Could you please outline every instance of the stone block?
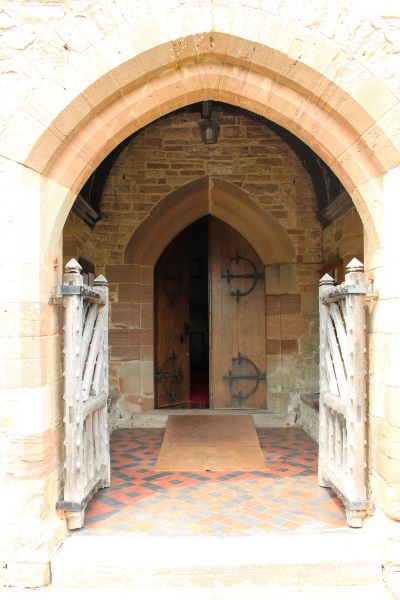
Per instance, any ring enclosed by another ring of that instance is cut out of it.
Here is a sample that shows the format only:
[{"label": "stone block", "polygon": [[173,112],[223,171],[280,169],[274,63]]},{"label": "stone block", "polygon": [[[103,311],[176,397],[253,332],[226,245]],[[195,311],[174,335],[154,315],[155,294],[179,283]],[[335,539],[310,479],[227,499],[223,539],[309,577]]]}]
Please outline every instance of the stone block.
[{"label": "stone block", "polygon": [[279,266],[275,265],[269,266],[267,265],[265,269],[265,295],[280,295],[280,273]]},{"label": "stone block", "polygon": [[302,293],[301,298],[301,314],[312,317],[319,317],[319,309],[318,292],[316,289],[315,293],[312,292]]},{"label": "stone block", "polygon": [[152,361],[154,358],[154,346],[152,345],[141,345],[140,348],[140,360],[143,361]]},{"label": "stone block", "polygon": [[400,485],[389,485],[387,481],[376,472],[372,471],[370,479],[370,485],[372,493],[372,500],[388,517],[396,521],[400,521]]},{"label": "stone block", "polygon": [[383,403],[384,411],[385,418],[391,426],[398,427],[400,423],[400,405],[399,401],[400,387],[382,386]]},{"label": "stone block", "polygon": [[153,301],[154,287],[152,283],[150,284],[146,283],[148,284],[141,284],[140,287],[140,302],[145,304],[149,304],[153,303]]},{"label": "stone block", "polygon": [[281,342],[281,351],[283,355],[298,355],[299,349],[299,341],[296,339],[282,339]]},{"label": "stone block", "polygon": [[50,563],[29,563],[25,562],[13,563],[12,562],[7,564],[7,582],[9,586],[36,588],[43,587],[49,585],[51,580],[51,572]]},{"label": "stone block", "polygon": [[298,315],[301,313],[301,296],[298,294],[284,294],[280,296],[280,309],[281,307],[280,314],[283,315],[287,315],[291,314]]},{"label": "stone block", "polygon": [[116,329],[109,329],[108,340],[110,346],[129,346],[129,338],[130,330],[127,328],[118,328]]},{"label": "stone block", "polygon": [[140,365],[140,395],[152,395],[154,392],[154,365],[153,361],[148,361],[146,362],[142,361]]},{"label": "stone block", "polygon": [[291,339],[298,338],[308,333],[309,329],[309,324],[310,322],[308,317],[304,315],[281,315],[281,335],[282,339]]},{"label": "stone block", "polygon": [[281,264],[280,267],[280,290],[281,294],[294,294],[297,292],[296,277],[296,272],[295,265],[289,264]]},{"label": "stone block", "polygon": [[267,338],[266,343],[266,354],[269,355],[280,355],[281,349],[281,340],[279,339],[271,339]]},{"label": "stone block", "polygon": [[53,428],[42,433],[25,436],[10,436],[7,452],[7,471],[12,477],[20,479],[34,479],[43,477],[55,469],[57,462],[57,456],[56,429]]},{"label": "stone block", "polygon": [[376,458],[376,466],[377,470],[382,477],[389,485],[394,486],[400,486],[400,461],[396,459],[387,456],[378,446],[377,450],[375,460]]},{"label": "stone block", "polygon": [[275,391],[267,392],[267,409],[269,413],[287,413],[290,400],[290,394],[285,392]]},{"label": "stone block", "polygon": [[387,457],[399,461],[399,471],[400,469],[400,422],[398,426],[392,426],[386,422],[379,422],[377,433],[377,443],[380,449]]},{"label": "stone block", "polygon": [[140,385],[140,361],[131,361],[126,363],[121,367],[119,375],[120,389],[122,394],[134,395],[139,395]]},{"label": "stone block", "polygon": [[118,301],[123,303],[127,302],[140,303],[140,291],[141,287],[139,283],[119,283],[118,288]]},{"label": "stone block", "polygon": [[[154,331],[151,327],[150,329],[141,329],[140,332],[140,344],[146,345],[150,345],[154,344]],[[131,330],[130,335],[132,335],[135,333]]]},{"label": "stone block", "polygon": [[126,302],[124,303],[117,303],[111,304],[111,321],[114,326],[138,327],[140,323],[140,305]]},{"label": "stone block", "polygon": [[140,282],[141,286],[146,285],[153,285],[154,279],[154,271],[153,267],[145,266],[141,266],[140,269]]},{"label": "stone block", "polygon": [[110,360],[115,361],[122,362],[135,360],[140,359],[140,346],[111,346],[110,351]]},{"label": "stone block", "polygon": [[266,314],[268,316],[275,315],[279,315],[281,310],[280,305],[280,295],[276,294],[278,295],[269,295],[265,296],[265,300]]},{"label": "stone block", "polygon": [[267,316],[266,321],[266,329],[267,339],[281,339],[281,319],[280,315],[275,315],[273,316]]},{"label": "stone block", "polygon": [[12,415],[14,435],[28,435],[38,433],[42,433],[52,427],[57,417],[57,409],[54,403],[54,398],[53,394],[56,390],[57,383],[53,383],[53,385],[45,385],[41,387],[31,388],[27,387],[13,390],[9,392],[7,401],[9,414]]},{"label": "stone block", "polygon": [[154,311],[153,304],[140,304],[140,323],[141,329],[152,329],[154,324]]},{"label": "stone block", "polygon": [[133,265],[118,265],[107,265],[105,269],[105,277],[109,283],[113,283],[132,284],[140,282],[140,267]]}]

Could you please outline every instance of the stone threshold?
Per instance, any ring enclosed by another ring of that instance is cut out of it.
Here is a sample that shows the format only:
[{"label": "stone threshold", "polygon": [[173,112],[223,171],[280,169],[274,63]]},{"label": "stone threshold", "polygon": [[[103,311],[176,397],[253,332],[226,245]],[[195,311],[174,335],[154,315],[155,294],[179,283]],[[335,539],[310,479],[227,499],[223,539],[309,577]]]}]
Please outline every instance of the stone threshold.
[{"label": "stone threshold", "polygon": [[201,415],[210,414],[214,415],[221,414],[244,415],[249,414],[253,416],[254,423],[256,428],[271,427],[286,427],[290,426],[288,413],[270,413],[266,410],[236,410],[226,409],[222,410],[206,409],[156,409],[153,411],[144,413],[136,413],[132,415],[132,428],[165,428],[169,415],[194,415],[198,414]]}]

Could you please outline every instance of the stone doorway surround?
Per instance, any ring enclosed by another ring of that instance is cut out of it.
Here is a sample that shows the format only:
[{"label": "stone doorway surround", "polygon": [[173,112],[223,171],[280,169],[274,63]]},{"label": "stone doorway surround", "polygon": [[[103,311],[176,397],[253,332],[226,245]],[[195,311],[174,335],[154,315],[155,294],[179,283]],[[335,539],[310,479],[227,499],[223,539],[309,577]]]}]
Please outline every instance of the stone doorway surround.
[{"label": "stone doorway surround", "polygon": [[[133,346],[143,347],[143,351],[137,351],[138,360],[125,362],[119,371],[120,393],[129,399],[133,404],[138,403],[136,412],[152,410],[154,406],[154,389],[153,370],[154,343],[153,326],[154,303],[153,293],[154,267],[162,251],[177,234],[194,221],[208,214],[212,214],[223,220],[236,229],[252,244],[264,264],[276,262],[293,262],[295,249],[286,231],[250,200],[248,196],[239,188],[221,180],[204,177],[186,185],[166,197],[164,201],[157,206],[157,216],[151,213],[135,231],[125,250],[123,265],[106,265],[106,276],[115,291],[116,296],[121,297],[128,284],[137,290],[135,297],[137,303],[129,307],[130,314],[141,315],[139,329],[134,330],[135,335],[131,337]],[[126,319],[127,302],[113,304],[111,311],[111,328],[110,339],[112,360],[114,354],[113,347],[113,330],[117,333],[116,341],[121,334],[121,320]],[[122,349],[128,356],[131,351],[129,344]],[[121,348],[116,348],[116,353],[121,352]],[[137,327],[136,320],[131,327]],[[277,296],[271,296],[271,302]],[[116,411],[121,410],[118,404]]]},{"label": "stone doorway surround", "polygon": [[380,294],[369,314],[369,371],[368,375],[370,486],[374,503],[386,517],[387,560],[396,565],[400,537],[396,523],[400,519],[399,496],[398,412],[400,331],[393,316],[398,315],[400,291],[398,239],[400,170],[399,116],[400,112],[400,71],[396,44],[400,36],[397,9],[374,4],[317,2],[309,4],[298,0],[252,6],[241,0],[232,10],[232,3],[223,0],[216,5],[210,2],[155,3],[143,10],[143,3],[115,2],[113,15],[99,2],[93,2],[83,16],[72,2],[58,5],[14,4],[4,13],[6,56],[19,67],[1,74],[4,102],[0,109],[2,126],[0,144],[2,192],[9,201],[2,203],[2,252],[3,294],[1,302],[4,345],[1,449],[4,457],[1,468],[3,515],[0,549],[0,563],[7,566],[3,580],[8,584],[39,586],[48,581],[51,556],[67,534],[64,520],[54,509],[62,486],[62,387],[61,350],[57,303],[51,302],[55,284],[60,283],[61,232],[74,199],[94,168],[127,136],[182,105],[205,99],[218,99],[259,113],[296,133],[333,169],[351,196],[365,227],[365,267]]}]

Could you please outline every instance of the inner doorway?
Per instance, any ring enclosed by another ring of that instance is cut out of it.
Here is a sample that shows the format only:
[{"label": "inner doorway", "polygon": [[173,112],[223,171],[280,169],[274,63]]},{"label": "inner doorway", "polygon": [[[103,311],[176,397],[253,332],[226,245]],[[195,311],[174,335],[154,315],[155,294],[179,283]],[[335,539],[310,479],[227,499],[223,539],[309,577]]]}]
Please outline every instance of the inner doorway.
[{"label": "inner doorway", "polygon": [[178,235],[163,252],[155,268],[155,407],[163,408],[261,409],[266,407],[265,360],[265,321],[264,266],[251,245],[233,228],[215,217],[207,216],[195,222]]}]

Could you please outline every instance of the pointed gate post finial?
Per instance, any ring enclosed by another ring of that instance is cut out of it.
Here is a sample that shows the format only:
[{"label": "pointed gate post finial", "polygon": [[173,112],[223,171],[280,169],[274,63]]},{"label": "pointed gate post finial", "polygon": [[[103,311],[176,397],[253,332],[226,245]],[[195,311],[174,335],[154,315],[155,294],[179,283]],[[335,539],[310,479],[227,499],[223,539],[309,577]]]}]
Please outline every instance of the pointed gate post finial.
[{"label": "pointed gate post finial", "polygon": [[93,282],[95,286],[108,286],[108,282],[104,275],[99,275]]},{"label": "pointed gate post finial", "polygon": [[358,259],[354,258],[348,263],[348,264],[346,268],[346,273],[359,272],[364,272],[364,265]]},{"label": "pointed gate post finial", "polygon": [[73,258],[65,265],[65,273],[79,273],[83,270],[82,269],[81,265]]},{"label": "pointed gate post finial", "polygon": [[319,287],[324,286],[330,285],[328,286],[334,286],[334,278],[327,273],[320,279],[319,283]]}]

